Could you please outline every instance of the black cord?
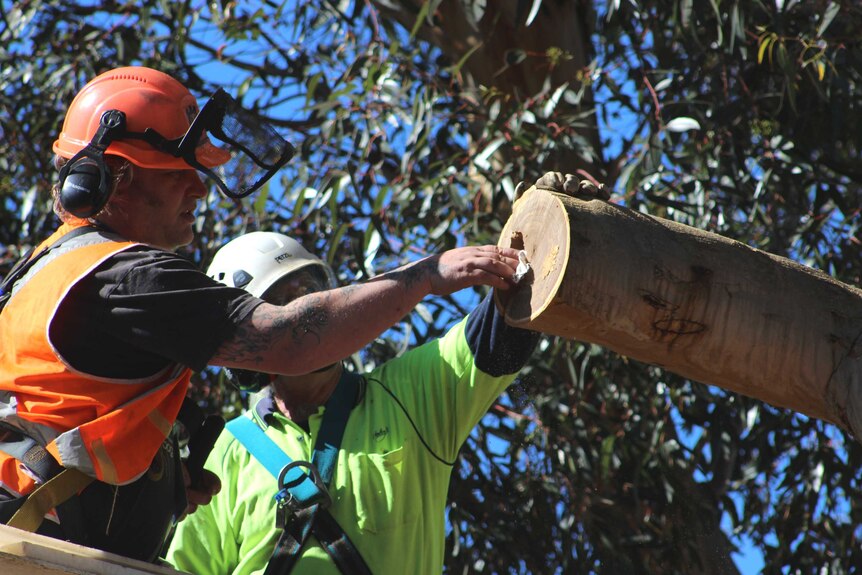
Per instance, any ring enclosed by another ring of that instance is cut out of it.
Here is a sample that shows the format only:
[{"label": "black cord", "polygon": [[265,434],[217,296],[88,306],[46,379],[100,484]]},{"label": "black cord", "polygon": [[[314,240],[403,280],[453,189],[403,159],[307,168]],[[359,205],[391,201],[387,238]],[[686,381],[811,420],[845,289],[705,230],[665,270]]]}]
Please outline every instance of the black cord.
[{"label": "black cord", "polygon": [[379,380],[365,376],[365,379],[372,381],[378,384],[393,398],[407,418],[423,445],[430,455],[445,465],[453,467],[456,461],[457,460],[448,461],[439,456],[428,444],[416,425],[406,408],[392,391]]}]

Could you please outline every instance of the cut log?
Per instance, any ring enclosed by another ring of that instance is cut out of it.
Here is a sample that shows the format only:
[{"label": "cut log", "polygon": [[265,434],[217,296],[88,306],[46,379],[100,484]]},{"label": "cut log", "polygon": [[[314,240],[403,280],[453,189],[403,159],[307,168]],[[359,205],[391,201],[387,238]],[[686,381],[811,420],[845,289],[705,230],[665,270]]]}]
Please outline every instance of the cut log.
[{"label": "cut log", "polygon": [[515,204],[513,213],[502,232],[498,245],[524,249],[532,270],[514,290],[497,292],[497,301],[508,323],[553,335],[598,344],[623,355],[667,369],[689,379],[739,393],[833,423],[862,438],[862,290],[840,283],[826,274],[713,233],[646,215],[599,199],[585,200],[532,187]]}]

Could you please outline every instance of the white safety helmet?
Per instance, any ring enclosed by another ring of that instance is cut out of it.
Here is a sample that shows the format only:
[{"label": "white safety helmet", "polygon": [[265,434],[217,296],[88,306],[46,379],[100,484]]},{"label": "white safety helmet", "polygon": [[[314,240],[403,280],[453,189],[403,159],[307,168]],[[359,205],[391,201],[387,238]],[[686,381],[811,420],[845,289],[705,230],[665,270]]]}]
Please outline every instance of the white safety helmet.
[{"label": "white safety helmet", "polygon": [[261,297],[266,290],[287,274],[312,266],[317,267],[326,279],[327,287],[335,287],[334,274],[328,265],[301,246],[299,242],[283,234],[272,232],[256,231],[241,236],[231,241],[218,250],[206,274],[219,282],[229,286],[243,288],[254,296]]}]

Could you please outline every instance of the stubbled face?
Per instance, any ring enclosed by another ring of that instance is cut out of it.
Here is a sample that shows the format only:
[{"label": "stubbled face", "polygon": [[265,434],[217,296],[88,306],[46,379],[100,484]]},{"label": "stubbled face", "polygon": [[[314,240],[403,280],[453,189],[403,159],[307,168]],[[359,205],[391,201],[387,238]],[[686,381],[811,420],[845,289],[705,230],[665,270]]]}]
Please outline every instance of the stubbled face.
[{"label": "stubbled face", "polygon": [[104,219],[104,223],[126,238],[172,251],[193,241],[194,237],[193,225],[198,201],[207,193],[197,171],[193,169],[169,170],[150,169],[134,166],[132,181],[119,188],[116,206]]},{"label": "stubbled face", "polygon": [[319,273],[308,268],[304,268],[288,274],[284,276],[266,290],[262,296],[264,300],[275,305],[284,305],[302,296],[327,289],[326,283]]},{"label": "stubbled face", "polygon": [[[341,361],[307,374],[296,376],[273,376],[271,384],[278,409],[286,416],[294,421],[300,422],[307,421],[310,416],[317,411],[319,406],[325,404],[336,387],[342,372]],[[282,277],[262,294],[262,299],[274,305],[284,305],[303,296],[330,288],[324,276],[312,268],[304,268]]]}]

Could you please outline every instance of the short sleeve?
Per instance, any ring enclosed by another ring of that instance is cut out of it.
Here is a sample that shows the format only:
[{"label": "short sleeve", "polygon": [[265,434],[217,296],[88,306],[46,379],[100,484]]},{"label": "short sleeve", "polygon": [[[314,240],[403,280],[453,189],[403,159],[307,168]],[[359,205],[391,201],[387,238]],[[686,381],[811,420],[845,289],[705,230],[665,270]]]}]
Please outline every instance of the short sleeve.
[{"label": "short sleeve", "polygon": [[238,324],[262,302],[243,290],[222,285],[208,277],[187,260],[175,254],[147,247],[141,247],[115,254],[73,286],[61,303],[50,328],[51,337],[58,351],[68,363],[81,371],[107,377],[146,377],[174,362],[195,370],[203,369],[222,343],[233,335]]}]

